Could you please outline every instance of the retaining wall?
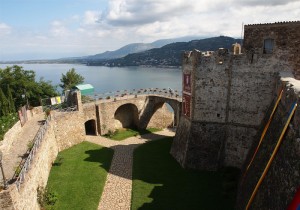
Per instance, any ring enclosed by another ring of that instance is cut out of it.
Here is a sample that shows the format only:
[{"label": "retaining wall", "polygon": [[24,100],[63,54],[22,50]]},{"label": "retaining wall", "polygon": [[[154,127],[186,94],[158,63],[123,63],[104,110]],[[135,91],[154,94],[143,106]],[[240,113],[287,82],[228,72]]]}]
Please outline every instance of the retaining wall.
[{"label": "retaining wall", "polygon": [[[258,190],[252,204],[250,205],[250,209],[271,210],[278,210],[287,209],[287,207],[295,195],[296,191],[300,186],[300,108],[299,105],[289,126],[277,153],[273,161],[267,174]],[[247,204],[254,189],[273,151],[285,124],[294,101],[300,103],[300,82],[293,79],[291,79],[292,75],[289,76],[283,76],[277,83],[276,94],[272,106],[274,106],[274,102],[277,98],[280,92],[281,88],[283,88],[283,95],[276,111],[273,119],[257,154],[244,179],[240,182],[237,201],[237,209],[244,209]],[[249,153],[243,168],[243,173],[245,173],[245,169],[251,159],[260,138],[260,133],[254,143]],[[262,130],[265,125],[264,123],[260,130]]]},{"label": "retaining wall", "polygon": [[59,151],[61,151],[81,142],[84,140],[84,125],[85,119],[82,112],[77,111],[73,112],[61,113],[54,111],[51,114],[52,119],[49,124],[49,126],[41,144],[35,155],[29,171],[25,174],[25,181],[21,185],[19,191],[15,183],[9,185],[8,189],[0,192],[0,209],[14,209],[19,210],[23,209],[25,210],[29,209],[31,210],[40,209],[40,208],[37,202],[37,190],[39,186],[45,187],[47,183],[48,177],[53,163]]}]

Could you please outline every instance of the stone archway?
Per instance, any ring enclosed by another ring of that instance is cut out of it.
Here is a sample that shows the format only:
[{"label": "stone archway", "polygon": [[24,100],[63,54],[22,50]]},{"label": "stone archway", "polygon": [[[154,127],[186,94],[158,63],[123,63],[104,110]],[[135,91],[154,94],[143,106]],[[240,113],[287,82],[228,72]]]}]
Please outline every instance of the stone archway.
[{"label": "stone archway", "polygon": [[149,122],[147,126],[148,128],[152,127],[161,128],[174,127],[176,122],[175,117],[175,111],[171,105],[169,103],[165,102],[159,102],[154,105],[153,112]]},{"label": "stone archway", "polygon": [[114,126],[117,128],[138,128],[138,108],[133,104],[126,104],[122,105],[115,111],[114,118],[118,123]]},{"label": "stone archway", "polygon": [[96,135],[96,121],[92,119],[93,120],[89,120],[85,122],[85,131],[86,135]]}]

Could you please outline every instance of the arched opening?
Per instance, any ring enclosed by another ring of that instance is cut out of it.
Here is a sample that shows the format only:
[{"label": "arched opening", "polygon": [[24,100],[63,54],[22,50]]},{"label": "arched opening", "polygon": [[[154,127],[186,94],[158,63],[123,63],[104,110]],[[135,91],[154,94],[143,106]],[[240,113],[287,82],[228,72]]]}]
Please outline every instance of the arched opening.
[{"label": "arched opening", "polygon": [[89,120],[85,122],[85,129],[86,135],[96,135],[96,121],[94,120]]},{"label": "arched opening", "polygon": [[169,103],[165,102],[161,102],[154,105],[153,114],[147,126],[147,128],[172,128],[176,126],[176,121],[175,116],[176,118],[176,113],[172,106]]},{"label": "arched opening", "polygon": [[137,128],[138,126],[138,110],[135,104],[124,104],[117,109],[114,115],[114,117],[120,124],[115,126],[118,128],[118,127],[125,128]]}]

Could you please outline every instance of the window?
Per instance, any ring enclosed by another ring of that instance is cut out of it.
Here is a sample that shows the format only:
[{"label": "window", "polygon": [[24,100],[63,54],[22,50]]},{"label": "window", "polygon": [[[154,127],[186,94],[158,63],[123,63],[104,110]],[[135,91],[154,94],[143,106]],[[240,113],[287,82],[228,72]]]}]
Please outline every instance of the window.
[{"label": "window", "polygon": [[264,42],[264,46],[263,53],[266,54],[271,54],[273,52],[274,44],[274,39],[265,39]]}]

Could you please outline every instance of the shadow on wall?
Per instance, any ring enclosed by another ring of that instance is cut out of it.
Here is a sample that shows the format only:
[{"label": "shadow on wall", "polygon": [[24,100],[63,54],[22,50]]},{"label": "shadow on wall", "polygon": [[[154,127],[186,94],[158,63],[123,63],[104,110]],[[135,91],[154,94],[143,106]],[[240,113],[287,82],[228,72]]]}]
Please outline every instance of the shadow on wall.
[{"label": "shadow on wall", "polygon": [[120,128],[134,128],[138,127],[138,108],[133,104],[124,104],[117,109],[114,115],[114,119],[118,120],[121,124],[122,127]]}]

